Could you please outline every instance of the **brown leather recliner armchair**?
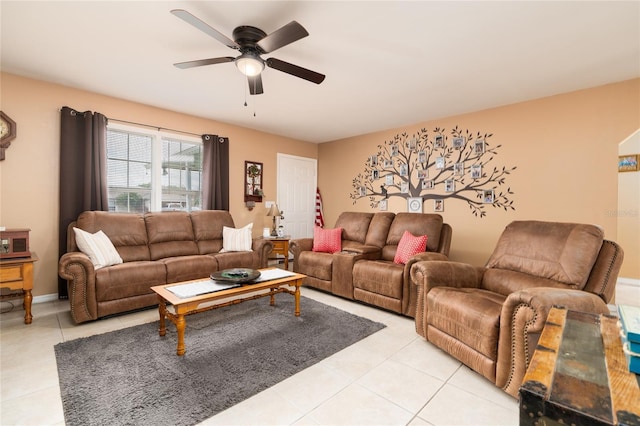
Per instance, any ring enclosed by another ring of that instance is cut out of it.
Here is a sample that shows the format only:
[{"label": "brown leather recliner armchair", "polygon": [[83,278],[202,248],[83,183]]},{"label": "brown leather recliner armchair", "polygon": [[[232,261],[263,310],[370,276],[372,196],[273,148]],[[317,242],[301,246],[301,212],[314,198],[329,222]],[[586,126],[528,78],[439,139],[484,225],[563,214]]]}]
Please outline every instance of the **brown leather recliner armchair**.
[{"label": "brown leather recliner armchair", "polygon": [[615,242],[604,240],[602,229],[594,225],[530,221],[516,221],[507,226],[500,238],[494,251],[484,268],[461,263],[444,261],[417,262],[411,269],[412,280],[417,286],[416,331],[426,339],[490,380],[509,394],[516,397],[543,328],[550,308],[557,304],[571,310],[596,313],[610,313],[606,304],[613,298],[617,278],[623,259],[623,250]]}]

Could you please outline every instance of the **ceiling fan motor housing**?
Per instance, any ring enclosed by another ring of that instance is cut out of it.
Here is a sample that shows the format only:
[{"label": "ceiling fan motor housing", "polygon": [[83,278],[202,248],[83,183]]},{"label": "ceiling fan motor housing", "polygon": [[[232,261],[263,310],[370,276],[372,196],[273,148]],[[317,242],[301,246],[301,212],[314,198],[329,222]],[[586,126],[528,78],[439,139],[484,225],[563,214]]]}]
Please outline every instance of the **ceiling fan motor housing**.
[{"label": "ceiling fan motor housing", "polygon": [[240,46],[239,50],[243,53],[250,52],[260,54],[266,53],[256,44],[266,36],[266,33],[260,29],[252,26],[239,26],[233,30],[233,39]]}]

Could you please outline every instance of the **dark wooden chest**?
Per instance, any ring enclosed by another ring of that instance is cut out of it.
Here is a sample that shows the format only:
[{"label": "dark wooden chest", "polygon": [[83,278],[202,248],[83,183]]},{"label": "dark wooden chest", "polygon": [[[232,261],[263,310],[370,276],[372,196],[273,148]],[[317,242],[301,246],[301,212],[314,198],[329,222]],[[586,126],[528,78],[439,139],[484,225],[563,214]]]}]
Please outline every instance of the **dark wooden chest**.
[{"label": "dark wooden chest", "polygon": [[621,343],[617,318],[605,315],[587,314],[554,307],[550,312],[539,342],[520,389],[520,425],[640,425],[640,389],[637,375],[629,372]]}]

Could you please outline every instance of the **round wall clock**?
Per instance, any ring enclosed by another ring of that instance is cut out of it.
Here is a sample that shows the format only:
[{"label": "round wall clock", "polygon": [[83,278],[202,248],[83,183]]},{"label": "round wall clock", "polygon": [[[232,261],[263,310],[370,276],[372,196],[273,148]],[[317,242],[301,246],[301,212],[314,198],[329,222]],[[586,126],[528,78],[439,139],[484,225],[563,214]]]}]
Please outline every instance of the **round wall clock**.
[{"label": "round wall clock", "polygon": [[10,145],[12,140],[16,138],[17,132],[16,123],[2,111],[0,111],[0,160],[4,160],[4,152]]}]

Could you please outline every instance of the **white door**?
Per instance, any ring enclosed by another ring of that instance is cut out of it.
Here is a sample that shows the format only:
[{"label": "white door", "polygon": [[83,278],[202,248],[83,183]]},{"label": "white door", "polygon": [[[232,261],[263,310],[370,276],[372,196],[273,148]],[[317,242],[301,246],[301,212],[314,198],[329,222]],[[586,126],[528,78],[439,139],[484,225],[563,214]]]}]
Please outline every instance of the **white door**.
[{"label": "white door", "polygon": [[277,203],[280,210],[284,212],[284,220],[280,221],[286,235],[290,235],[292,239],[299,238],[312,237],[315,218],[315,197],[317,185],[317,159],[294,156],[277,153]]}]

